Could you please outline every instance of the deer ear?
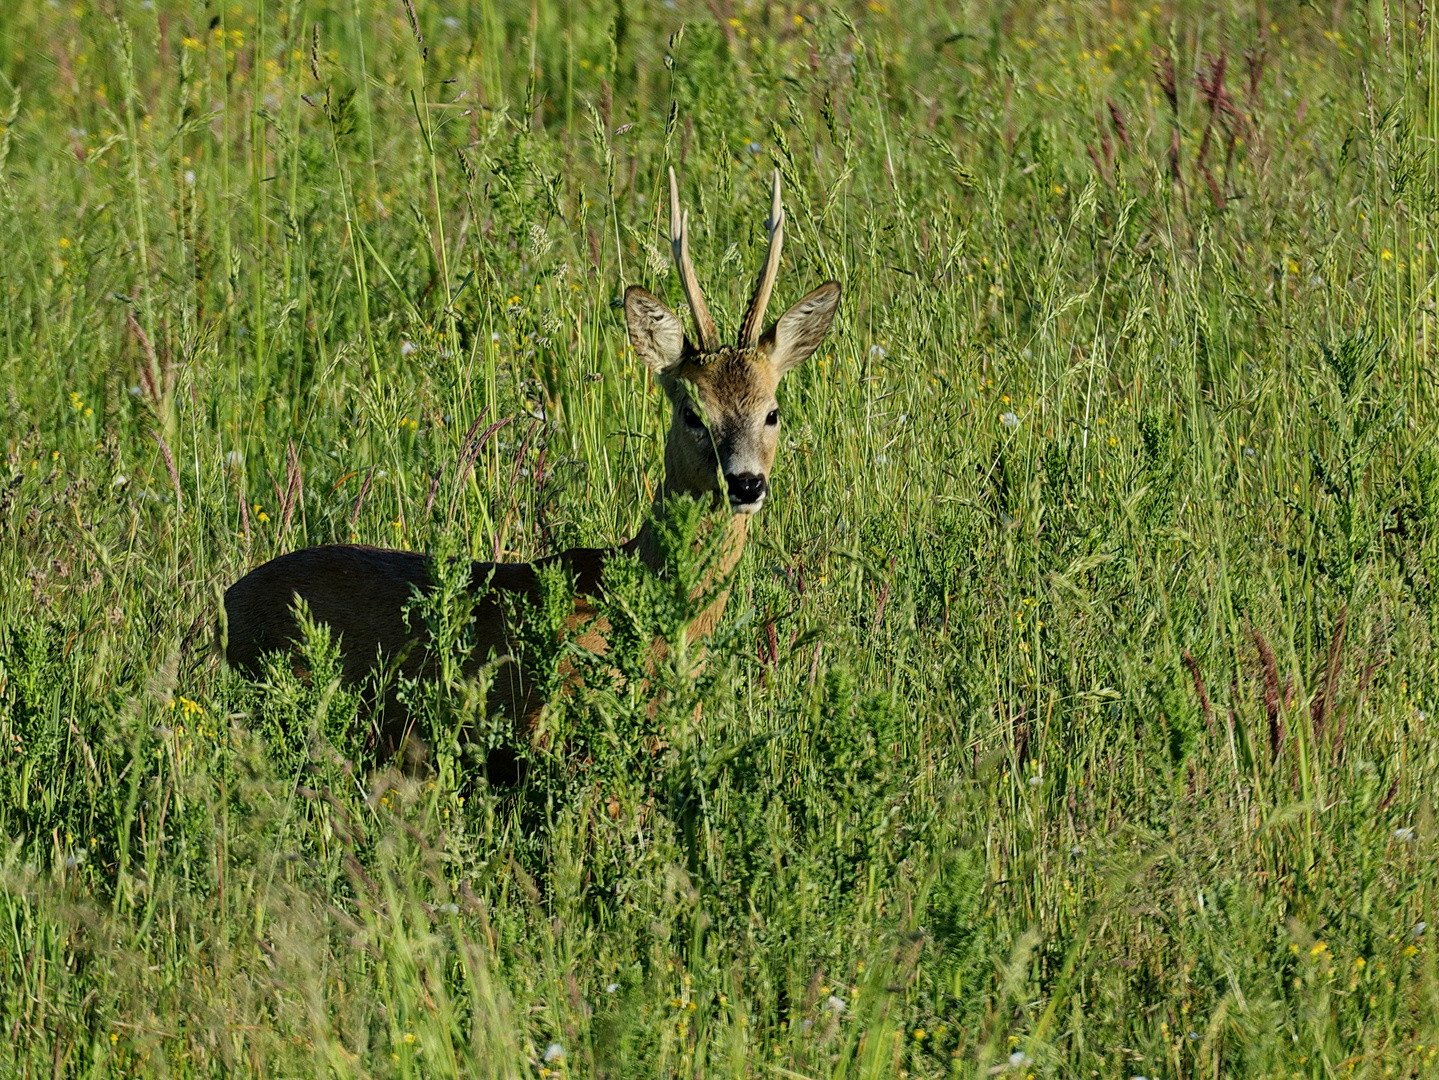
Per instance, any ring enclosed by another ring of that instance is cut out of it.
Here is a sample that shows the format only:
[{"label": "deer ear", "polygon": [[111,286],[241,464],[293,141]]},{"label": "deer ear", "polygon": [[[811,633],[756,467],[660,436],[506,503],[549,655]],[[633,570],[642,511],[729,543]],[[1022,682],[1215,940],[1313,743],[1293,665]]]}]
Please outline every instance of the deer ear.
[{"label": "deer ear", "polygon": [[813,353],[828,330],[838,307],[841,295],[841,288],[838,282],[829,281],[805,296],[785,313],[762,337],[759,346],[781,375],[799,365]]},{"label": "deer ear", "polygon": [[678,365],[684,353],[684,336],[682,322],[661,301],[643,288],[632,286],[625,293],[624,306],[629,337],[636,354],[651,372],[658,375]]}]

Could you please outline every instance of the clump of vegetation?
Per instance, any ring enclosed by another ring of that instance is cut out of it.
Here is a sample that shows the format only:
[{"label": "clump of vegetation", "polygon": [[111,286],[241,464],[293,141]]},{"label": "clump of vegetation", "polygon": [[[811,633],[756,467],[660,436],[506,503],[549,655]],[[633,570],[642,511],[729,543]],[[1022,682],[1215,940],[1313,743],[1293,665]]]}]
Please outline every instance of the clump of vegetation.
[{"label": "clump of vegetation", "polygon": [[[1434,451],[1436,43],[1428,7],[1019,6],[864,3],[313,5],[253,1],[203,8],[158,0],[136,5],[20,5],[7,13],[0,76],[0,435],[0,927],[0,1064],[17,1075],[251,1075],[1424,1076],[1435,1061],[1435,741],[1439,470]],[[674,165],[691,209],[692,252],[723,331],[747,303],[772,170],[784,174],[786,290],[833,276],[846,296],[825,347],[784,382],[780,457],[721,623],[699,649],[682,643],[704,573],[704,513],[681,505],[662,524],[668,573],[617,560],[606,573],[612,652],[589,656],[568,632],[568,581],[550,579],[519,643],[548,703],[534,739],[485,707],[493,666],[471,664],[467,565],[634,537],[650,510],[668,409],[629,356],[616,298],[635,283],[674,303],[665,170]],[[221,590],[252,566],[295,547],[351,540],[432,552],[439,588],[409,611],[436,643],[435,678],[347,687],[323,626],[253,684],[224,669],[211,646]],[[425,751],[400,767],[379,757],[375,718],[391,700],[406,708]]]}]

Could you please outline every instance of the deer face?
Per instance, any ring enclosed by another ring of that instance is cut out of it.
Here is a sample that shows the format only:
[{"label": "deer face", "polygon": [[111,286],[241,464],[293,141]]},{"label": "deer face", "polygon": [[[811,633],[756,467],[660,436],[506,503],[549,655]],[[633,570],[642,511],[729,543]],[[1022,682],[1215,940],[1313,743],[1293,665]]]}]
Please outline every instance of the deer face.
[{"label": "deer face", "polygon": [[754,348],[724,347],[706,352],[685,338],[679,318],[649,292],[634,286],[625,293],[625,308],[630,338],[638,356],[655,375],[671,404],[672,419],[664,458],[669,489],[726,500],[734,513],[754,513],[763,505],[775,456],[781,421],[776,393],[781,377],[812,355],[831,323],[840,299],[840,285],[830,281],[801,300],[768,330]]},{"label": "deer face", "polygon": [[778,273],[784,222],[778,171],[774,176],[768,252],[742,325],[737,346],[722,346],[697,282],[688,251],[687,214],[681,214],[675,177],[670,169],[672,250],[697,329],[698,344],[686,337],[681,320],[653,295],[638,286],[627,289],[624,302],[629,337],[637,354],[655,376],[672,405],[672,416],[665,457],[667,488],[726,501],[736,514],[756,513],[766,496],[781,424],[775,391],[783,375],[809,358],[826,333],[838,307],[841,290],[837,282],[826,282],[797,303],[762,334],[758,331]]}]

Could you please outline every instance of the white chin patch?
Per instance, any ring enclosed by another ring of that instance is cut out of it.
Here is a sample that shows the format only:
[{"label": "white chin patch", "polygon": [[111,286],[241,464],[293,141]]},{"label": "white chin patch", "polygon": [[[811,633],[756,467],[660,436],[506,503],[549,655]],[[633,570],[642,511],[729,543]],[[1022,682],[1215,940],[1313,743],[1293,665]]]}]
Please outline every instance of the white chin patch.
[{"label": "white chin patch", "polygon": [[732,498],[728,502],[733,513],[738,514],[752,514],[757,512],[762,506],[765,500],[765,496],[761,495],[757,500],[747,503],[740,503]]}]

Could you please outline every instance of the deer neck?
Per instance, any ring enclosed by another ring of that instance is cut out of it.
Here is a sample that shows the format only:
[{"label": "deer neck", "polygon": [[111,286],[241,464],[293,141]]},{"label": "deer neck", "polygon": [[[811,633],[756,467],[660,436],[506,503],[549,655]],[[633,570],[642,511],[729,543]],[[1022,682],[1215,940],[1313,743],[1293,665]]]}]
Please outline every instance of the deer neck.
[{"label": "deer neck", "polygon": [[[697,595],[707,594],[717,582],[721,587],[703,610],[691,621],[687,635],[689,641],[693,642],[709,634],[722,616],[728,597],[730,580],[744,550],[750,514],[731,514],[720,520],[724,533],[718,553],[707,569],[696,590]],[[637,536],[622,547],[624,551],[635,554],[654,572],[663,571],[663,562],[654,533],[653,520],[662,510],[664,495],[663,489],[656,499],[651,513]],[[708,542],[712,534],[706,528],[696,540],[697,546]]]},{"label": "deer neck", "polygon": [[721,586],[714,597],[689,625],[687,636],[689,641],[693,642],[709,635],[713,630],[724,612],[734,571],[744,550],[748,525],[752,514],[731,514],[722,519],[724,534],[719,552],[704,577],[700,586],[700,593],[709,592],[715,582]]}]

